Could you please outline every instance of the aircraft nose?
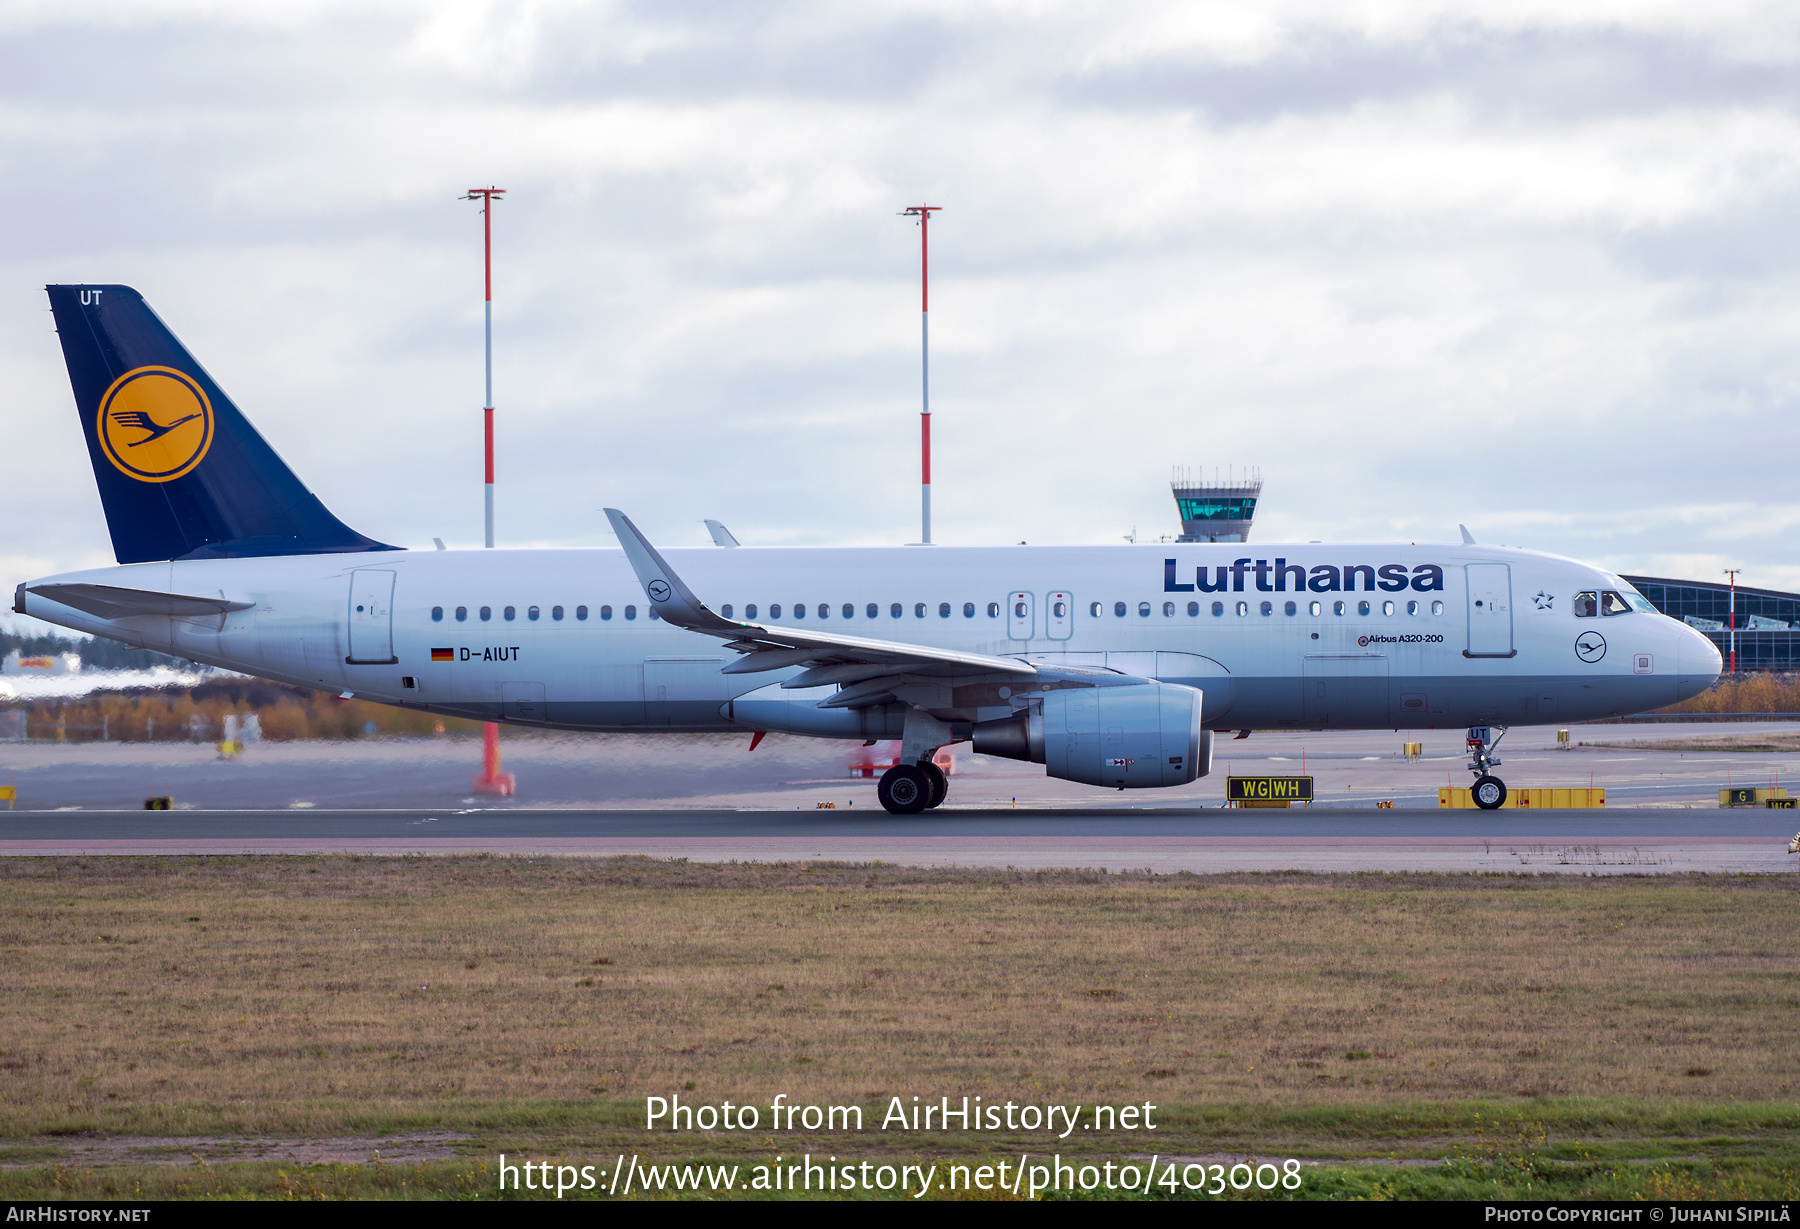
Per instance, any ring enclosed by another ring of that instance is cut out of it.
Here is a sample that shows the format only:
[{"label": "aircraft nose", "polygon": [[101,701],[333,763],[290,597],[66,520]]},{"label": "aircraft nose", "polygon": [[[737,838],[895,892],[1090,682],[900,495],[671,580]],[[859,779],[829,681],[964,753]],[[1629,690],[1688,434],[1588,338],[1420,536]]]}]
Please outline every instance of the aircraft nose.
[{"label": "aircraft nose", "polygon": [[1705,692],[1716,683],[1724,668],[1723,656],[1717,646],[1707,637],[1695,629],[1684,624],[1677,624],[1677,651],[1676,658],[1678,674],[1677,687],[1680,700]]}]

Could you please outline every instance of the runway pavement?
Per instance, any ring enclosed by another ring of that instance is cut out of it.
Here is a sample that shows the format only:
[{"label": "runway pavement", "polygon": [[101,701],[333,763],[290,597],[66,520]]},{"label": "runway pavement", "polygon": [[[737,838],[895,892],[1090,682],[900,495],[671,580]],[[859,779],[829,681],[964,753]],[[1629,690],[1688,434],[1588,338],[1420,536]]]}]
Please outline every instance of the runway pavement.
[{"label": "runway pavement", "polygon": [[99,854],[490,854],[678,858],[696,861],[831,861],[1036,868],[1105,867],[1200,873],[1251,870],[1521,871],[1571,873],[1782,872],[1796,861],[1784,851],[1790,817],[1781,812],[1642,809],[1613,811],[1427,812],[1322,810],[1244,811],[1123,808],[1041,811],[946,808],[927,816],[896,817],[877,810],[672,810],[544,811],[519,809],[159,812],[70,812],[0,817],[0,854],[12,856]]}]

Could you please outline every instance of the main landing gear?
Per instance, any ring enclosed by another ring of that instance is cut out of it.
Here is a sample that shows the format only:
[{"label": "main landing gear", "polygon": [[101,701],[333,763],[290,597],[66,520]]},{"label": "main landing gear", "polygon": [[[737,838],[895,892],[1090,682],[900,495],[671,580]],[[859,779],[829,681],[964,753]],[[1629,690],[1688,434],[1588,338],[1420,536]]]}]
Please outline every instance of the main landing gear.
[{"label": "main landing gear", "polygon": [[1489,770],[1502,762],[1495,754],[1498,743],[1507,731],[1505,727],[1490,727],[1482,726],[1468,728],[1467,743],[1471,758],[1468,767],[1476,776],[1471,789],[1471,797],[1478,809],[1500,809],[1506,801],[1507,791],[1504,783]]},{"label": "main landing gear", "polygon": [[937,765],[929,761],[914,765],[898,764],[887,770],[878,782],[878,800],[888,812],[898,814],[917,814],[940,805],[945,800],[948,790],[947,776]]}]

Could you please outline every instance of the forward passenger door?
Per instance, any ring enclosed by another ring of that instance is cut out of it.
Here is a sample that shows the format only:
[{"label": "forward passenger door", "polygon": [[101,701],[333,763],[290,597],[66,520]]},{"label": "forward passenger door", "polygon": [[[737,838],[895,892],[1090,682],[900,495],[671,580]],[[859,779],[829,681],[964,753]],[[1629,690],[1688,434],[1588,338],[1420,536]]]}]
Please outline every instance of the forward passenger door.
[{"label": "forward passenger door", "polygon": [[1513,630],[1510,581],[1510,564],[1466,564],[1468,640],[1465,655],[1469,657],[1510,657],[1514,655]]}]

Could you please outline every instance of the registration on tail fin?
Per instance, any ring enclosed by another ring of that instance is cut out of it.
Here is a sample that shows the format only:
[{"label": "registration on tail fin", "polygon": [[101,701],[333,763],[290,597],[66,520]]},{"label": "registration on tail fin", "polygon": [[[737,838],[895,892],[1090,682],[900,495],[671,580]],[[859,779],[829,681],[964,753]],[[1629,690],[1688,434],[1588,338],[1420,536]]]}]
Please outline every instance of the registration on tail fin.
[{"label": "registration on tail fin", "polygon": [[342,523],[306,488],[136,291],[121,285],[51,285],[47,290],[118,562],[396,550],[367,538]]}]

